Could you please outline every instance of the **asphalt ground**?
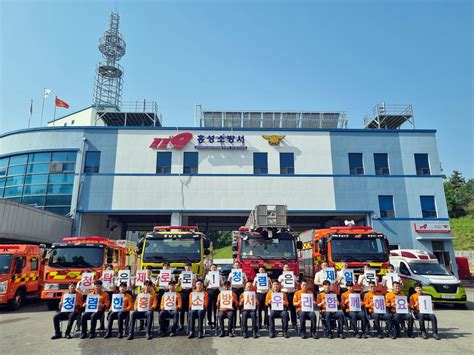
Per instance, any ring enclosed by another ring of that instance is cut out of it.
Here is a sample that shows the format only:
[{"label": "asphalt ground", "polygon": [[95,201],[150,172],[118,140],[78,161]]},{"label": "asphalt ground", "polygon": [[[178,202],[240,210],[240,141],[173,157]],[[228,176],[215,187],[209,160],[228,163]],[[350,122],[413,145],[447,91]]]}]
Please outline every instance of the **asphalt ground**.
[{"label": "asphalt ground", "polygon": [[[389,338],[381,339],[374,337],[367,339],[327,339],[323,338],[316,340],[309,338],[305,340],[298,337],[295,331],[291,330],[289,339],[283,338],[281,332],[275,339],[270,339],[266,330],[262,330],[258,339],[244,339],[240,336],[233,338],[223,338],[207,335],[202,339],[189,339],[185,336],[158,338],[146,340],[142,334],[132,341],[113,337],[107,340],[102,338],[79,340],[78,335],[73,339],[49,340],[53,333],[52,319],[55,312],[49,311],[43,302],[31,301],[14,313],[0,308],[0,351],[4,354],[49,354],[53,353],[64,354],[102,354],[106,353],[125,354],[157,353],[178,354],[260,354],[281,353],[285,354],[358,353],[372,354],[379,353],[399,353],[446,354],[450,353],[463,354],[474,354],[474,288],[468,288],[468,310],[457,310],[449,306],[439,306],[434,309],[438,319],[440,340],[416,338],[412,339],[404,337],[394,340]],[[157,323],[157,317],[155,317],[155,328]]]}]

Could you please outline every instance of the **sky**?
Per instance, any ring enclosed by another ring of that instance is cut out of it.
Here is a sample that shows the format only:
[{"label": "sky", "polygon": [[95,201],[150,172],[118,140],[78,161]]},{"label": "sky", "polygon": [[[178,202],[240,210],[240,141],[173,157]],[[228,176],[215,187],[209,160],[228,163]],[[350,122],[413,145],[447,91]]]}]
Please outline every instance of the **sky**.
[{"label": "sky", "polygon": [[413,104],[416,128],[437,130],[437,141],[444,174],[449,175],[455,168],[468,178],[474,178],[473,83],[473,6],[471,1],[456,0],[436,1],[421,0],[323,1],[233,1],[227,0],[201,1],[47,0],[0,0],[0,133],[28,127],[29,102],[33,100],[32,128],[40,125],[43,88],[53,89],[45,103],[43,123],[53,117],[54,95],[70,104],[70,110],[58,109],[57,117],[90,106],[92,102],[96,63],[101,59],[97,42],[107,28],[110,14],[116,7],[121,17],[120,30],[127,44],[127,52],[120,62],[125,71],[123,101],[156,100],[166,126],[193,126],[194,103],[200,103],[205,109],[228,110],[347,111],[350,128],[363,128],[363,117],[371,112],[376,103]]}]

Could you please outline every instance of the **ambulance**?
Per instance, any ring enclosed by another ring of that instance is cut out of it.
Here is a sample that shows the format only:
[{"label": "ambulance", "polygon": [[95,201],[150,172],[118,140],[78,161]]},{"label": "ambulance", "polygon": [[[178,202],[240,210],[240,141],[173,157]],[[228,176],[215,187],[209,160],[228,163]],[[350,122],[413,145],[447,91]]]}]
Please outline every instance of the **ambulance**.
[{"label": "ambulance", "polygon": [[438,262],[436,256],[432,253],[427,251],[410,249],[400,249],[390,251],[390,261],[394,266],[400,277],[403,282],[403,290],[410,296],[415,292],[414,287],[415,283],[420,282],[423,286],[423,292],[430,295],[434,304],[453,304],[455,308],[465,309],[467,305],[466,292],[460,281],[454,275]]}]

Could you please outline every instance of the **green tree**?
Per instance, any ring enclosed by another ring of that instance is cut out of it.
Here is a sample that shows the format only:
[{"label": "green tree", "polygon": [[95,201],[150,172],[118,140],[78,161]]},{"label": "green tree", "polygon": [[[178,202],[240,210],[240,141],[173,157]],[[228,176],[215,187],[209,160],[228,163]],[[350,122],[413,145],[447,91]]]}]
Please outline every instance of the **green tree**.
[{"label": "green tree", "polygon": [[207,233],[207,237],[213,242],[213,248],[216,249],[221,248],[225,246],[230,245],[232,241],[232,232],[230,231],[211,231]]},{"label": "green tree", "polygon": [[472,179],[466,182],[461,173],[455,170],[448,179],[445,179],[444,183],[444,187],[449,216],[453,218],[464,216],[470,214],[474,211],[474,180]]}]

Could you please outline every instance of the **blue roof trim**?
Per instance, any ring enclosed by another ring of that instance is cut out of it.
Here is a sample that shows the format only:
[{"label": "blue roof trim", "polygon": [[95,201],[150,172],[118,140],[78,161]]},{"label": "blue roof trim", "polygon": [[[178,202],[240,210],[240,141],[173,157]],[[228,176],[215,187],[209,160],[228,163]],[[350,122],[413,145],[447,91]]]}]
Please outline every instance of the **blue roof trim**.
[{"label": "blue roof trim", "polygon": [[175,173],[167,174],[145,173],[84,173],[85,176],[154,176],[158,177],[169,176],[182,176],[205,177],[257,177],[261,178],[268,177],[278,177],[287,178],[298,177],[298,178],[305,177],[322,177],[320,178],[329,177],[368,178],[421,178],[425,179],[430,178],[442,178],[442,175],[372,175],[361,175],[339,174],[297,174],[291,175],[269,174],[264,175],[244,174],[228,174],[218,173],[214,174],[210,173],[198,174],[179,174]]},{"label": "blue roof trim", "polygon": [[138,130],[161,131],[169,130],[180,131],[232,131],[267,132],[271,131],[280,132],[326,132],[349,133],[380,133],[384,134],[403,133],[432,133],[436,133],[436,129],[425,129],[407,130],[403,129],[395,130],[388,130],[382,129],[378,130],[372,129],[332,129],[310,128],[294,129],[296,128],[241,128],[237,129],[233,128],[222,128],[200,127],[122,127],[88,126],[63,126],[59,127],[39,127],[26,129],[22,129],[4,133],[0,135],[0,138],[15,134],[33,132],[55,130],[119,130]]},{"label": "blue roof trim", "polygon": [[[251,210],[90,210],[78,209],[78,212],[85,213],[83,212],[104,213],[243,213],[247,214],[251,212]],[[373,210],[288,210],[289,213],[339,213],[362,214],[366,214],[374,212]]]},{"label": "blue roof trim", "polygon": [[449,221],[449,218],[403,218],[399,217],[401,218],[372,218],[373,221],[417,221]]}]

